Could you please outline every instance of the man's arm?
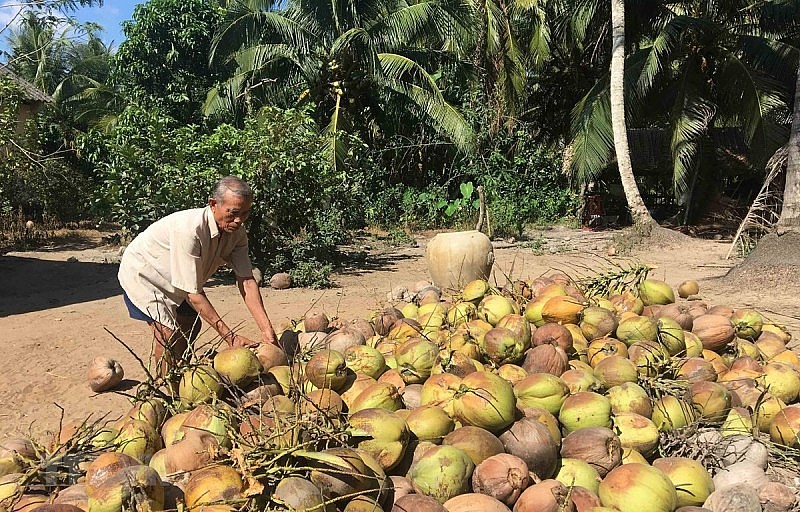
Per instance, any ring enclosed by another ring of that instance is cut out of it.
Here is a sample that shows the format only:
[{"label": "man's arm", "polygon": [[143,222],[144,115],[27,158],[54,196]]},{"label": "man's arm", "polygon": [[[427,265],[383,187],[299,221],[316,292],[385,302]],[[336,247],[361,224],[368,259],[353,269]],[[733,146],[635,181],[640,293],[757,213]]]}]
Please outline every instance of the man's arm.
[{"label": "man's arm", "polygon": [[265,309],[258,284],[252,276],[246,277],[237,277],[237,285],[245,303],[253,318],[258,326],[262,336],[262,341],[266,343],[277,344],[276,336],[273,327]]},{"label": "man's arm", "polygon": [[189,293],[187,299],[190,305],[195,309],[202,319],[214,328],[219,334],[222,339],[232,346],[250,346],[258,344],[243,336],[234,333],[221,318],[203,291],[200,293]]}]

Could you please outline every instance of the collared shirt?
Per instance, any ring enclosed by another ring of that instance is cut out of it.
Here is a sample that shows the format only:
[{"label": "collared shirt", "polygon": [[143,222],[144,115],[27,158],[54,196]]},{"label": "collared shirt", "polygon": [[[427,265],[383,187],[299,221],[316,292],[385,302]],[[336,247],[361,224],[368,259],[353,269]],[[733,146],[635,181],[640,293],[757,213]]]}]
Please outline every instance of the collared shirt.
[{"label": "collared shirt", "polygon": [[206,282],[222,265],[228,264],[238,277],[252,277],[252,269],[248,252],[247,233],[243,227],[232,233],[221,232],[214,220],[212,210],[208,207],[181,211],[169,215],[155,222],[136,237],[124,251],[118,274],[119,282],[133,304],[153,319],[171,328],[176,328],[175,313],[177,306],[185,300],[189,293],[201,293]]}]

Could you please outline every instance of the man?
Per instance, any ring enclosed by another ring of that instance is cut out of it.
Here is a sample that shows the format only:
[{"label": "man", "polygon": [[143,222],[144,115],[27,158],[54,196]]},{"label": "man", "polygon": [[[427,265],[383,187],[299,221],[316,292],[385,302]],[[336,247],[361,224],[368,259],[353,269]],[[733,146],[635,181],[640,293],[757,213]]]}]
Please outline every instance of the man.
[{"label": "man", "polygon": [[181,357],[199,333],[200,323],[198,316],[207,323],[231,346],[255,346],[257,342],[235,332],[223,321],[205,294],[203,288],[208,279],[225,263],[234,270],[239,290],[249,311],[261,333],[261,342],[275,344],[276,338],[272,325],[264,307],[259,288],[254,278],[248,252],[247,234],[243,226],[250,213],[253,200],[251,188],[238,177],[228,176],[219,181],[206,207],[176,212],[157,221],[136,237],[124,251],[118,275],[119,281],[124,291],[123,297],[132,318],[145,321],[151,328],[155,339],[154,356],[162,375]]}]

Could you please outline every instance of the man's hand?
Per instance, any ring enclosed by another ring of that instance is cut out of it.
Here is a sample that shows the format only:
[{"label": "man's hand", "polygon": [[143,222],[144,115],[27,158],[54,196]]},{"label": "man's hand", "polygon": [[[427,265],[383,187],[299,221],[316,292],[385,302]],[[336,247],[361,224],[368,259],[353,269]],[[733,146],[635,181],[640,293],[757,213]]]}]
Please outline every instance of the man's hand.
[{"label": "man's hand", "polygon": [[[259,342],[254,341],[244,336],[237,334],[232,334],[230,337],[226,338],[229,344],[233,347],[254,347],[259,345]],[[232,343],[230,340],[231,336],[233,339]]]},{"label": "man's hand", "polygon": [[271,344],[277,346],[277,338],[275,334],[274,330],[270,329],[262,332],[262,342],[266,344]]}]

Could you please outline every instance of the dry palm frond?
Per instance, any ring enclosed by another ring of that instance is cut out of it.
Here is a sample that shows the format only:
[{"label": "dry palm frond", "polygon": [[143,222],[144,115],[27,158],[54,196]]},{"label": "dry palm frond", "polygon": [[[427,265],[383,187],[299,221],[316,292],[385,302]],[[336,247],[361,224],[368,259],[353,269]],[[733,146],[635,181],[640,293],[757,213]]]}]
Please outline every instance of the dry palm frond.
[{"label": "dry palm frond", "polygon": [[777,150],[767,164],[767,174],[764,182],[747,214],[741,223],[734,238],[726,258],[730,259],[734,252],[744,256],[752,250],[759,239],[770,231],[780,218],[783,191],[776,179],[785,168],[788,158],[788,146],[785,145]]}]

